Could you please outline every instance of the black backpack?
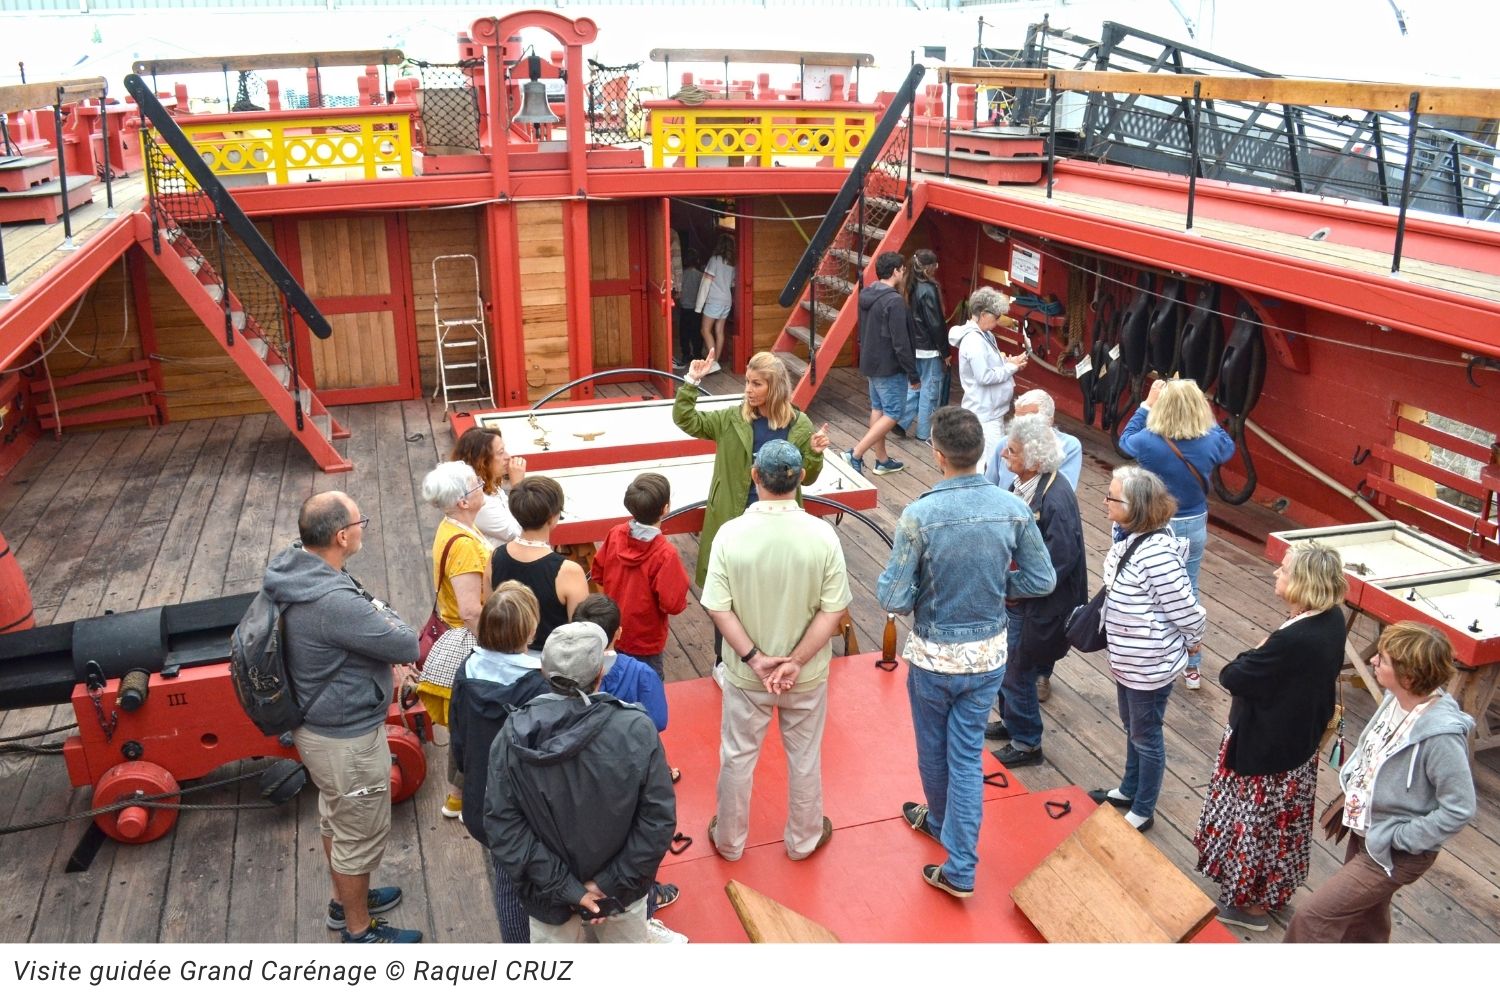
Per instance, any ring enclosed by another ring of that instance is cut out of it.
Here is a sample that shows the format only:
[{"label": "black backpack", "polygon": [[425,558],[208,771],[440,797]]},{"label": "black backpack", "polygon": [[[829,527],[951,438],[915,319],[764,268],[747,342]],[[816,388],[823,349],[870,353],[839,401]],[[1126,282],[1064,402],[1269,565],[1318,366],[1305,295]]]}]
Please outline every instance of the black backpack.
[{"label": "black backpack", "polygon": [[300,704],[286,662],[286,637],[283,617],[285,606],[278,606],[263,588],[253,599],[230,638],[230,672],[236,694],[245,713],[261,732],[268,736],[281,736],[303,725],[305,713],[321,695],[334,677],[323,682],[305,704]]}]

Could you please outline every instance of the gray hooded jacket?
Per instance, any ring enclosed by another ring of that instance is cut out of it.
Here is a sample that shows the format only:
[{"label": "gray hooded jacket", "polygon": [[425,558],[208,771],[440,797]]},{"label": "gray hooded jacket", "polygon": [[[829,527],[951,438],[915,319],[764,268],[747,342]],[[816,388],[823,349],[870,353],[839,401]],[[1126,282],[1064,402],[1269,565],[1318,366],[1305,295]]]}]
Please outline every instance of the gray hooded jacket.
[{"label": "gray hooded jacket", "polygon": [[[263,587],[278,605],[288,605],[282,614],[287,636],[286,664],[305,711],[305,725],[312,733],[329,738],[347,739],[363,735],[383,724],[393,691],[392,664],[414,662],[418,652],[418,635],[390,609],[381,610],[346,571],[337,570],[322,558],[294,545],[276,555],[265,572]],[[314,702],[311,697],[326,685]]]},{"label": "gray hooded jacket", "polygon": [[[1476,796],[1468,759],[1467,735],[1474,722],[1448,693],[1444,692],[1414,723],[1404,743],[1391,754],[1376,772],[1369,810],[1369,826],[1365,840],[1366,851],[1389,874],[1393,869],[1392,849],[1414,854],[1436,850],[1464,827],[1476,814]],[[1339,775],[1341,788],[1345,787],[1358,767],[1365,736],[1363,732]]]}]

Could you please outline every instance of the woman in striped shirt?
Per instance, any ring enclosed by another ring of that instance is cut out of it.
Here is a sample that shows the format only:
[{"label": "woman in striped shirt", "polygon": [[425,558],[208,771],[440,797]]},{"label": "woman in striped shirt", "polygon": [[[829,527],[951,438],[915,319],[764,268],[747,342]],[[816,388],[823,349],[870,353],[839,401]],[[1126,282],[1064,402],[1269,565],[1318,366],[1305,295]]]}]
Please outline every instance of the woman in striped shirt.
[{"label": "woman in striped shirt", "polygon": [[1115,469],[1105,500],[1108,517],[1126,536],[1113,545],[1104,563],[1103,576],[1108,592],[1104,615],[1110,670],[1116,682],[1118,707],[1128,740],[1124,775],[1117,788],[1090,792],[1095,801],[1127,808],[1126,819],[1139,831],[1149,830],[1165,771],[1164,716],[1173,681],[1200,646],[1206,629],[1206,613],[1197,600],[1186,568],[1188,541],[1174,535],[1169,525],[1177,504],[1159,476],[1134,465]]}]

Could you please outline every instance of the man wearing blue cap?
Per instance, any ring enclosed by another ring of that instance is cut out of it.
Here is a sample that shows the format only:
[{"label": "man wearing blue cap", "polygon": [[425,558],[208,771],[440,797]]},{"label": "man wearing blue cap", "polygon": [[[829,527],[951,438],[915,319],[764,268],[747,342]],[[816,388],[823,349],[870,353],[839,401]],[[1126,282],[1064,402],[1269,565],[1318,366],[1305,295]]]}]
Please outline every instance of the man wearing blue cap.
[{"label": "man wearing blue cap", "polygon": [[760,499],[741,516],[724,524],[714,543],[701,602],[724,638],[724,681],[717,816],[709,823],[709,838],[720,855],[733,862],[741,856],[747,838],[752,777],[772,713],[776,711],[788,765],[788,816],[783,839],[793,861],[807,858],[831,839],[832,823],[822,812],[821,745],[826,717],[830,643],[851,600],[844,557],[834,528],[799,508],[794,495],[804,476],[802,453],[786,440],[771,440],[756,453],[750,473]]}]

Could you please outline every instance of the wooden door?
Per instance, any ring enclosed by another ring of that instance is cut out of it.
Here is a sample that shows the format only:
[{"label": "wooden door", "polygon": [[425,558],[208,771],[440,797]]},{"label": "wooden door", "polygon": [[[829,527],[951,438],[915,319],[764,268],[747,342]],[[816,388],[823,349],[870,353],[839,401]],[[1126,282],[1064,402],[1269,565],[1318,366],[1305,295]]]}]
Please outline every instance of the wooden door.
[{"label": "wooden door", "polygon": [[[669,372],[673,353],[673,289],[670,259],[670,199],[662,198],[644,202],[646,245],[645,249],[647,334],[646,357],[649,367]],[[669,394],[675,390],[667,379],[658,379],[661,392]]]},{"label": "wooden door", "polygon": [[327,404],[348,404],[417,398],[420,394],[409,266],[401,217],[395,215],[323,217],[284,222],[287,264],[332,325],[333,334],[325,340],[310,336],[298,326],[299,359],[305,377]]},{"label": "wooden door", "polygon": [[592,202],[589,206],[590,291],[593,371],[639,366],[647,360],[645,316],[645,286],[641,248],[642,236],[640,203],[634,202]]}]

